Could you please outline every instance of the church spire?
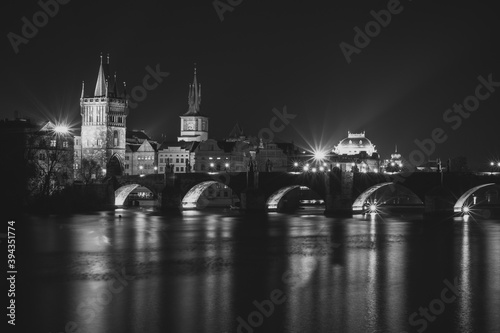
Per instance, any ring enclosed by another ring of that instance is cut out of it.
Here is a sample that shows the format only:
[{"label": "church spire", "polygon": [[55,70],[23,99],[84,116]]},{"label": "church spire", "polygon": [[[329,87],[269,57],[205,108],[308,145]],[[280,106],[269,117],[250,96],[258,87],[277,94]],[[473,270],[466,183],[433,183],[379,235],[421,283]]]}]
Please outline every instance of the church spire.
[{"label": "church spire", "polygon": [[84,81],[82,81],[82,87],[81,94],[81,98],[84,98]]},{"label": "church spire", "polygon": [[188,103],[189,107],[188,111],[187,111],[186,115],[194,115],[199,114],[201,101],[201,84],[198,84],[197,79],[197,75],[196,62],[194,65],[194,74],[193,83],[189,85]]},{"label": "church spire", "polygon": [[94,96],[95,97],[97,97],[104,96],[106,88],[106,82],[102,59],[102,54],[101,52],[100,59],[100,64],[98,76],[95,89]]}]

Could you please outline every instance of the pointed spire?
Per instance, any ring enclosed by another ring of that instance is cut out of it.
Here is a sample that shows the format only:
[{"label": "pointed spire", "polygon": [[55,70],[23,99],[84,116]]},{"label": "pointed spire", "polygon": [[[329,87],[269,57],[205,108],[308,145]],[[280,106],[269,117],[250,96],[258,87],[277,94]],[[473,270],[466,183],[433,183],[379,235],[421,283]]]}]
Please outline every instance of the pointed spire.
[{"label": "pointed spire", "polygon": [[110,56],[108,52],[107,54],[107,65],[109,65],[110,61]]},{"label": "pointed spire", "polygon": [[201,101],[201,84],[198,84],[197,79],[197,75],[196,62],[194,65],[194,72],[193,83],[189,85],[188,103],[189,107],[188,112],[187,110],[186,115],[194,115],[199,114]]},{"label": "pointed spire", "polygon": [[84,98],[84,81],[82,81],[82,87],[81,94],[81,98]]},{"label": "pointed spire", "polygon": [[127,92],[127,88],[125,80],[123,83],[124,89],[123,96],[126,98],[128,96]]},{"label": "pointed spire", "polygon": [[105,94],[106,84],[105,75],[103,67],[102,57],[102,53],[101,52],[100,59],[100,65],[95,89],[94,96],[95,97],[103,96]]},{"label": "pointed spire", "polygon": [[118,91],[117,78],[117,74],[115,71],[114,76],[114,82],[113,93],[115,98],[119,97],[118,96]]},{"label": "pointed spire", "polygon": [[395,146],[395,153],[397,153],[397,143]]},{"label": "pointed spire", "polygon": [[105,97],[108,97],[109,85],[108,80],[106,80],[105,83]]}]

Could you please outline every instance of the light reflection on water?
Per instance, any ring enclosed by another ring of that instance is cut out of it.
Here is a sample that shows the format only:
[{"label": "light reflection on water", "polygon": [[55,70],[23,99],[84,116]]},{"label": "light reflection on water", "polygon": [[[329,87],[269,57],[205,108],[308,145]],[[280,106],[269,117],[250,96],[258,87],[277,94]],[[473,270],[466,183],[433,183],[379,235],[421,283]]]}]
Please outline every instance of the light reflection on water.
[{"label": "light reflection on water", "polygon": [[[287,300],[282,304],[275,304],[271,315],[262,317],[262,323],[251,329],[258,332],[417,332],[418,326],[410,326],[409,316],[440,296],[444,280],[459,278],[461,291],[455,302],[447,306],[444,312],[428,325],[426,332],[494,332],[500,325],[497,310],[500,306],[500,221],[463,221],[462,217],[450,222],[423,222],[417,217],[356,216],[348,219],[325,218],[320,212],[288,215],[274,213],[266,216],[241,216],[233,211],[189,211],[177,216],[162,216],[145,210],[118,210],[93,214],[43,218],[31,217],[28,237],[31,243],[29,290],[33,320],[38,331],[62,332],[68,321],[73,321],[85,332],[237,332],[239,316],[246,322],[257,309],[254,301],[261,303],[270,299],[273,290],[280,290]],[[109,285],[122,270],[133,278],[118,292],[109,292]]]}]

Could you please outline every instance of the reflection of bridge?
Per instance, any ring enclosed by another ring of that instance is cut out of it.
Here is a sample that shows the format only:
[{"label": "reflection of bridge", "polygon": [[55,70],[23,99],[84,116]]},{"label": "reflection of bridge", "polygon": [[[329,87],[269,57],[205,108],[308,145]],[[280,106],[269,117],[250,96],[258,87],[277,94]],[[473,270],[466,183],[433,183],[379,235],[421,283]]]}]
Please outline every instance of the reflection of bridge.
[{"label": "reflection of bridge", "polygon": [[428,213],[460,211],[477,192],[488,190],[493,193],[497,206],[500,186],[500,175],[461,173],[415,173],[390,175],[374,173],[344,173],[337,170],[330,173],[288,173],[284,172],[226,173],[193,173],[119,177],[115,186],[115,205],[121,205],[130,192],[139,185],[151,189],[159,205],[166,209],[200,208],[197,198],[210,186],[216,183],[221,183],[231,188],[233,192],[239,196],[242,209],[252,211],[261,211],[271,208],[279,208],[281,200],[287,194],[301,186],[307,186],[325,200],[326,213],[337,214],[349,214],[360,211],[367,200],[381,191],[403,194],[425,205],[425,209]]}]

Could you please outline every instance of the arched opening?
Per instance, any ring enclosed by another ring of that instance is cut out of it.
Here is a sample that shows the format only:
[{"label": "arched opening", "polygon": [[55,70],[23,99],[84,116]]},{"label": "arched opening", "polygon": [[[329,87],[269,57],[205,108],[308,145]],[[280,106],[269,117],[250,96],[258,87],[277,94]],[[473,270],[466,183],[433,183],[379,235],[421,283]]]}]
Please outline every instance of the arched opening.
[{"label": "arched opening", "polygon": [[383,207],[416,208],[422,208],[423,204],[422,200],[417,195],[407,188],[401,185],[390,182],[386,182],[372,186],[359,195],[354,202],[352,206],[353,213],[362,213],[370,209],[374,211]]},{"label": "arched opening", "polygon": [[115,206],[150,206],[154,205],[157,198],[153,191],[145,187],[138,184],[127,184],[115,190]]},{"label": "arched opening", "polygon": [[192,209],[215,208],[225,208],[238,209],[240,205],[240,201],[238,197],[229,186],[217,181],[204,181],[192,187],[186,194],[181,201],[182,209]]},{"label": "arched opening", "polygon": [[266,207],[268,211],[292,211],[302,207],[320,206],[324,205],[324,201],[318,194],[307,187],[298,185],[290,185],[282,188],[271,194],[266,203]]},{"label": "arched opening", "polygon": [[123,169],[122,164],[118,156],[116,154],[111,157],[106,166],[106,172],[107,176],[122,176],[123,172]]},{"label": "arched opening", "polygon": [[113,134],[113,143],[114,147],[118,147],[119,145],[119,136],[118,131],[115,130]]},{"label": "arched opening", "polygon": [[493,183],[489,183],[473,187],[465,192],[457,201],[454,206],[454,212],[459,213],[463,212],[464,207],[467,207],[469,209],[473,206],[481,206],[492,205],[499,206],[500,204],[498,193],[499,188],[500,190],[500,185]]}]

